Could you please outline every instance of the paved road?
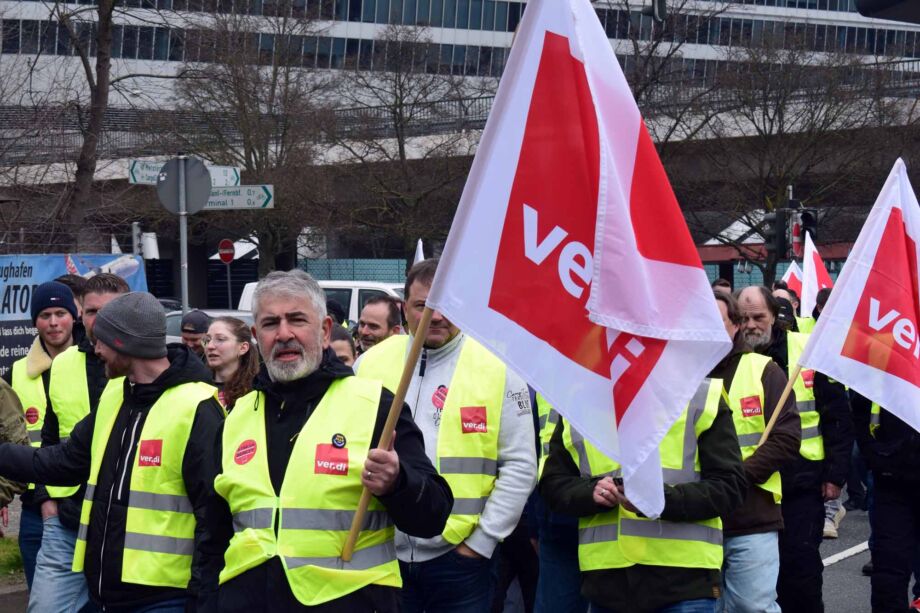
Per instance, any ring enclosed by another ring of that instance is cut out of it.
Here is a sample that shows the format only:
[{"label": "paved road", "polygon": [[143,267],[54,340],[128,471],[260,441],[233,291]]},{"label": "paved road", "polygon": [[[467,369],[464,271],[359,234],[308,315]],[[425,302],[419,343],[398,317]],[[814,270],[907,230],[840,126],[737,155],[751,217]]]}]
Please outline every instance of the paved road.
[{"label": "paved road", "polygon": [[[826,612],[870,613],[870,579],[861,574],[861,567],[869,561],[869,552],[865,551],[826,567],[824,571],[824,599]],[[869,535],[868,514],[861,511],[848,512],[841,524],[838,539],[832,540],[827,539],[822,543],[821,552],[822,558],[827,558],[832,555],[851,548],[867,541]]]}]

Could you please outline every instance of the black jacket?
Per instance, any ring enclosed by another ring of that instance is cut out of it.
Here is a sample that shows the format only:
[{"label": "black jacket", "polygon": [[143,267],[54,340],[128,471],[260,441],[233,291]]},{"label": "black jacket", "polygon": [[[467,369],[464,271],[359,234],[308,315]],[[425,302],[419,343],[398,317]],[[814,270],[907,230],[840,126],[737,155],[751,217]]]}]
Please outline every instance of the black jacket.
[{"label": "black jacket", "polygon": [[[848,472],[854,439],[852,419],[845,386],[815,371],[814,382],[815,405],[820,417],[820,429],[824,443],[825,461],[810,461],[800,456],[781,471],[784,493],[811,491],[826,481],[842,487],[845,483]],[[774,340],[766,350],[759,352],[771,357],[788,374],[788,349],[786,332],[774,327]]]},{"label": "black jacket", "polygon": [[[729,408],[722,400],[712,427],[698,438],[701,481],[665,487],[662,521],[687,522],[728,515],[743,502],[747,486],[737,436]],[[718,569],[685,568],[636,565],[628,568],[590,571],[582,573],[582,593],[591,603],[623,613],[649,613],[670,604],[685,600],[718,597],[721,586],[721,575]],[[609,510],[593,501],[593,489],[599,478],[582,479],[577,466],[565,448],[562,437],[566,422],[559,421],[551,440],[550,449],[539,485],[539,491],[553,511],[580,517],[588,516]]]},{"label": "black jacket", "polygon": [[[99,399],[108,381],[105,375],[105,365],[99,357],[95,355],[93,344],[85,333],[82,324],[74,324],[74,336],[79,352],[86,354],[86,365],[85,370],[88,386],[90,413],[95,413]],[[83,484],[75,494],[67,498],[56,500],[59,518],[62,525],[72,530],[78,530],[82,502],[86,491]],[[45,418],[41,431],[42,441],[42,448],[60,444],[59,421],[49,394]]]},{"label": "black jacket", "polygon": [[883,408],[879,416],[879,426],[875,431],[874,437],[870,432],[870,419],[871,401],[851,390],[851,401],[857,441],[869,467],[876,478],[896,480],[911,483],[910,488],[916,488],[920,483],[920,434],[896,416]]},{"label": "black jacket", "polygon": [[[147,384],[124,383],[124,400],[103,454],[89,523],[85,561],[85,574],[93,601],[108,608],[139,607],[169,599],[197,594],[200,575],[200,561],[197,551],[193,564],[193,574],[188,591],[123,583],[121,577],[130,477],[144,422],[151,407],[165,390],[184,383],[200,381],[210,382],[210,371],[184,347],[169,347],[170,366],[154,382]],[[76,424],[69,439],[61,444],[36,450],[7,444],[0,446],[0,473],[27,481],[38,481],[53,485],[79,485],[89,478],[95,412]],[[224,414],[216,400],[209,399],[199,404],[182,464],[183,479],[196,516],[196,545],[204,530],[204,511],[215,473],[212,461],[212,445]]]},{"label": "black jacket", "polygon": [[[292,594],[279,558],[275,557],[218,587],[218,578],[233,531],[232,517],[227,502],[216,493],[212,493],[207,516],[208,533],[202,544],[203,572],[199,611],[294,611],[306,609]],[[392,494],[379,498],[398,529],[417,537],[432,537],[442,532],[453,504],[453,496],[445,480],[437,473],[425,453],[423,436],[412,419],[408,406],[404,404],[396,428],[395,450],[399,456],[400,474]],[[270,479],[276,493],[280,492],[292,449],[297,436],[334,380],[354,375],[351,368],[342,364],[328,348],[317,371],[302,379],[286,384],[272,382],[264,366],[254,381],[254,389],[264,392],[266,397],[265,417]],[[393,610],[397,605],[397,590],[378,586],[369,586],[344,599],[329,603],[330,610]],[[393,396],[385,389],[381,396],[371,446],[377,445]],[[219,435],[214,450],[214,463],[221,464],[221,439]],[[246,410],[237,404],[236,410]],[[305,474],[305,485],[310,482]]]}]

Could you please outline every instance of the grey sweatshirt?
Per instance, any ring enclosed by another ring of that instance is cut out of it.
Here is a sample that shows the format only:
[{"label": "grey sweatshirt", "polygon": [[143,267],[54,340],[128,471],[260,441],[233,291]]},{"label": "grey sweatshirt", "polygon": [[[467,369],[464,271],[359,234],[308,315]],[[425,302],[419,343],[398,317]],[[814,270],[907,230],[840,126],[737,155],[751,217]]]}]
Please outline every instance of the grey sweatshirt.
[{"label": "grey sweatshirt", "polygon": [[[497,544],[512,532],[519,520],[527,500],[536,483],[536,464],[533,423],[528,390],[524,381],[508,368],[506,376],[504,399],[498,442],[498,476],[474,532],[466,539],[465,544],[480,555],[491,557]],[[435,465],[441,409],[466,337],[461,333],[442,347],[435,349],[424,349],[405,398],[424,437],[427,455]],[[398,531],[396,535],[397,557],[404,562],[422,562],[438,557],[455,547],[440,536],[428,539],[415,538]],[[358,372],[360,358],[353,368]]]}]

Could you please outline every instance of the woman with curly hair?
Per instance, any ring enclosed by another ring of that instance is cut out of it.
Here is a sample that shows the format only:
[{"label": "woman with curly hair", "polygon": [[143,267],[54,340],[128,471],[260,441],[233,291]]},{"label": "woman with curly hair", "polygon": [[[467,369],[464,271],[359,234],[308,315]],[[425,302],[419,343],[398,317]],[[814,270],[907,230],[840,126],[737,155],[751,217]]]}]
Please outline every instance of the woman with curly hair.
[{"label": "woman with curly hair", "polygon": [[204,346],[207,364],[214,374],[214,381],[219,390],[218,399],[228,412],[232,409],[236,400],[251,391],[253,380],[259,369],[259,357],[257,348],[253,342],[249,326],[242,320],[227,316],[214,318],[210,324],[207,335],[202,339]]}]

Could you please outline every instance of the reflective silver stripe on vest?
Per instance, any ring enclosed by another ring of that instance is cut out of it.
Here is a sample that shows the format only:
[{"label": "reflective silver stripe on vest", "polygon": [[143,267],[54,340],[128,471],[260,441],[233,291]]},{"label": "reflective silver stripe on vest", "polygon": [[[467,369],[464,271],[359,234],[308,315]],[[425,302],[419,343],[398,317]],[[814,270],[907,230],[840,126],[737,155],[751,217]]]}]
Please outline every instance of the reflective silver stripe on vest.
[{"label": "reflective silver stripe on vest", "polygon": [[87,524],[80,523],[78,528],[77,539],[85,541],[87,540],[88,526]]},{"label": "reflective silver stripe on vest", "polygon": [[870,425],[875,426],[879,426],[880,424],[880,413],[878,413],[872,412],[874,413],[870,413]]},{"label": "reflective silver stripe on vest", "polygon": [[28,430],[28,436],[31,443],[41,443],[42,441],[41,434],[41,430]]},{"label": "reflective silver stripe on vest", "polygon": [[571,434],[572,445],[576,451],[578,458],[578,465],[580,473],[582,477],[591,477],[592,473],[585,445],[584,437],[575,429],[569,424],[568,424]]},{"label": "reflective silver stripe on vest", "polygon": [[135,490],[131,490],[129,496],[129,506],[136,508],[150,510],[192,514],[194,511],[193,506],[187,496],[181,495],[161,494],[146,492]]},{"label": "reflective silver stripe on vest", "polygon": [[579,529],[579,545],[586,545],[607,542],[612,542],[618,540],[618,526],[615,524],[595,526]]},{"label": "reflective silver stripe on vest", "polygon": [[685,426],[683,446],[683,463],[681,469],[663,468],[663,480],[670,485],[700,481],[700,475],[695,469],[695,464],[697,448],[697,438],[695,430],[695,426],[704,413],[709,392],[710,380],[704,379],[694,394],[688,406]]},{"label": "reflective silver stripe on vest", "polygon": [[[312,509],[296,508],[296,509],[281,509],[281,529],[346,531],[350,529],[355,513],[354,511],[323,509]],[[385,511],[367,511],[361,530],[382,530],[393,524],[389,516]]]},{"label": "reflective silver stripe on vest", "polygon": [[497,460],[477,457],[441,457],[439,460],[439,473],[443,475],[446,474],[472,474],[490,476],[497,476]]},{"label": "reflective silver stripe on vest", "polygon": [[194,552],[194,539],[190,538],[179,538],[130,532],[125,534],[124,548],[150,552],[192,556]]},{"label": "reflective silver stripe on vest", "polygon": [[796,401],[796,407],[800,413],[807,412],[811,412],[816,410],[816,405],[814,400],[804,400],[802,401]]},{"label": "reflective silver stripe on vest", "polygon": [[548,456],[550,451],[550,444],[548,443],[543,443],[542,446],[542,452],[543,456]]},{"label": "reflective silver stripe on vest", "polygon": [[483,497],[481,498],[455,498],[451,513],[453,515],[477,515],[481,514],[489,497]]},{"label": "reflective silver stripe on vest", "polygon": [[286,557],[285,561],[288,569],[294,569],[309,565],[340,570],[364,570],[396,560],[396,549],[392,539],[387,542],[355,551],[350,562],[345,562],[339,556],[325,557]]},{"label": "reflective silver stripe on vest", "polygon": [[240,532],[248,528],[253,529],[268,529],[272,527],[273,523],[273,508],[258,508],[237,513],[233,515],[233,524],[235,532]]},{"label": "reflective silver stripe on vest", "polygon": [[639,520],[630,518],[620,518],[620,530],[623,535],[652,539],[657,538],[674,540],[702,542],[722,546],[722,530],[694,523],[681,523],[662,521]]},{"label": "reflective silver stripe on vest", "polygon": [[[77,538],[80,540],[87,541],[88,525],[81,522],[78,528]],[[88,500],[92,501],[95,491],[95,484],[87,484],[84,496],[84,500]]]},{"label": "reflective silver stripe on vest", "polygon": [[751,433],[747,434],[738,435],[739,446],[742,447],[756,446],[759,442],[762,435],[762,433]]},{"label": "reflective silver stripe on vest", "polygon": [[802,440],[813,439],[821,436],[820,427],[816,426],[817,427],[804,428],[802,431]]},{"label": "reflective silver stripe on vest", "polygon": [[541,430],[546,426],[548,419],[548,414],[543,414],[545,415],[540,415],[538,419],[538,424],[539,430]]},{"label": "reflective silver stripe on vest", "polygon": [[92,500],[93,497],[95,492],[95,485],[93,484],[87,484],[84,497],[87,499]]}]

